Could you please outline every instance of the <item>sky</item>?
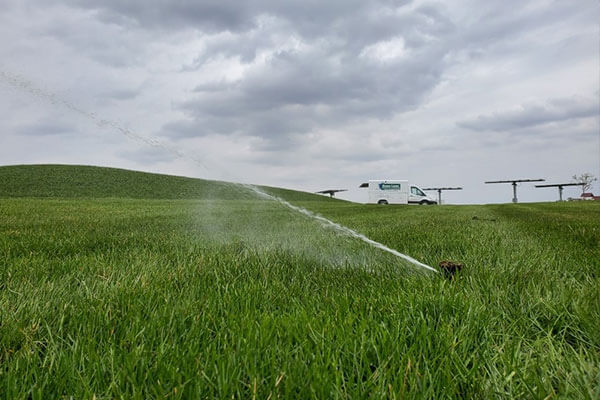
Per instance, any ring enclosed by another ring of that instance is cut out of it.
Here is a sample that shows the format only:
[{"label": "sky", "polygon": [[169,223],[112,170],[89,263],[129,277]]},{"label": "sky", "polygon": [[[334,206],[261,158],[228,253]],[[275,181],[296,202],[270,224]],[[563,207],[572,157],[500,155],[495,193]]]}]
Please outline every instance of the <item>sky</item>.
[{"label": "sky", "polygon": [[[547,183],[570,182],[572,175],[588,172],[600,178],[600,4],[597,0],[559,1],[466,0],[446,1],[374,0],[287,1],[271,0],[103,0],[0,0],[0,165],[52,163],[98,165],[195,177],[284,187],[312,192],[325,189],[349,189],[336,197],[366,203],[368,194],[357,186],[371,179],[407,179],[420,187],[461,186],[464,190],[443,193],[445,202],[454,204],[511,202],[511,185],[485,185],[483,181],[543,177]],[[532,183],[519,186],[519,201],[557,201],[557,189],[535,189]],[[565,197],[577,197],[579,190],[565,187]],[[591,191],[600,192],[598,181]]]}]

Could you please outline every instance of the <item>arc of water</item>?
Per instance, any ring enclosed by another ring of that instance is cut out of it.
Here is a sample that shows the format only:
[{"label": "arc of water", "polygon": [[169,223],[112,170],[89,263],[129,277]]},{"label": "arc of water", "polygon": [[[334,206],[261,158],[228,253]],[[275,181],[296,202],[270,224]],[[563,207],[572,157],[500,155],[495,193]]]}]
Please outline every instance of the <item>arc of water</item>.
[{"label": "arc of water", "polygon": [[262,197],[279,203],[295,211],[318,221],[324,226],[330,227],[348,236],[356,238],[370,245],[407,261],[412,264],[433,272],[438,272],[437,270],[409,256],[369,238],[363,234],[357,232],[347,227],[334,222],[322,216],[312,212],[304,208],[296,206],[281,198],[264,192],[254,185],[250,185],[244,184],[243,186]]}]

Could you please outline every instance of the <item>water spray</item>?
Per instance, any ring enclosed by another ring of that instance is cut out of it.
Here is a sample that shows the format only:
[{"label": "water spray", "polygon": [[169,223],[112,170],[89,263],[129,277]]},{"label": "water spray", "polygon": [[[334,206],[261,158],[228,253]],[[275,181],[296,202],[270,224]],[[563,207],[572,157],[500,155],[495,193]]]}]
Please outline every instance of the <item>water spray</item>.
[{"label": "water spray", "polygon": [[409,256],[399,252],[367,237],[363,234],[357,232],[347,227],[334,222],[320,215],[314,213],[304,208],[296,206],[279,197],[268,194],[253,185],[241,184],[245,187],[254,192],[261,197],[277,202],[295,211],[320,222],[323,226],[332,228],[348,236],[356,238],[372,246],[401,258],[413,264],[434,272],[438,272],[437,270]]},{"label": "water spray", "polygon": [[177,158],[182,159],[189,159],[208,171],[208,169],[201,160],[180,150],[166,144],[159,139],[140,135],[114,121],[98,117],[95,113],[87,111],[49,91],[35,86],[23,77],[0,70],[0,79],[14,88],[48,102],[53,105],[61,107],[91,121],[100,128],[107,128],[118,132],[132,140],[146,145],[162,149]]},{"label": "water spray", "polygon": [[[137,142],[162,149],[179,158],[188,159],[208,170],[201,160],[163,143],[159,139],[140,135],[123,126],[116,122],[100,118],[94,113],[89,112],[60,97],[53,93],[36,87],[30,82],[19,76],[0,70],[0,79],[14,88],[51,103],[52,105],[59,106],[90,120],[100,127],[112,129]],[[274,201],[294,211],[319,222],[322,226],[332,228],[339,232],[362,241],[374,247],[391,254],[419,267],[430,271],[437,272],[437,270],[411,257],[371,239],[364,235],[301,207],[296,206],[281,198],[264,192],[254,185],[237,184],[255,194],[260,198]]]}]

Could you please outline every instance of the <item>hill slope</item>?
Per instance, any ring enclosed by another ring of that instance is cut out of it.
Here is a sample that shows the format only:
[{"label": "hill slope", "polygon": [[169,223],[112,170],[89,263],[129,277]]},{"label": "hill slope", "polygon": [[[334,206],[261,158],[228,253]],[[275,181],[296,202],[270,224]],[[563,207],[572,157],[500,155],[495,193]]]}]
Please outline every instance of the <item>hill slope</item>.
[{"label": "hill slope", "polygon": [[[228,200],[254,198],[254,195],[239,185],[226,182],[150,173],[105,167],[70,165],[17,165],[0,167],[0,198],[19,197],[70,198],[126,198],[149,199],[211,199]],[[283,196],[289,199],[307,201],[324,199],[324,197],[302,192],[276,188],[265,188],[271,193]]]}]

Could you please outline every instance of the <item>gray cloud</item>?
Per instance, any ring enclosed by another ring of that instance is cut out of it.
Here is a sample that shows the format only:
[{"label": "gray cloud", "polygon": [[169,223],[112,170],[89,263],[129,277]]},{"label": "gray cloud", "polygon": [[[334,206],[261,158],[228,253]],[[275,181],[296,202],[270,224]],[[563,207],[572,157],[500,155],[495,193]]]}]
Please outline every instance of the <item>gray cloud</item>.
[{"label": "gray cloud", "polygon": [[[187,119],[167,122],[160,134],[176,138],[203,136],[214,134],[251,136],[263,139],[261,148],[277,149],[296,142],[299,136],[319,128],[330,127],[362,118],[387,119],[400,112],[414,109],[439,82],[444,70],[444,58],[449,49],[437,43],[456,29],[442,8],[424,4],[408,10],[409,1],[375,0],[370,1],[290,2],[256,0],[241,3],[236,1],[181,1],[177,2],[157,1],[106,2],[70,1],[71,6],[92,10],[106,23],[147,29],[180,30],[186,27],[206,34],[203,48],[191,65],[183,65],[182,71],[198,70],[217,57],[236,59],[250,65],[241,78],[234,82],[204,82],[198,85],[192,99],[178,102],[176,108],[183,111]],[[258,53],[266,58],[257,61]]]},{"label": "gray cloud", "polygon": [[319,12],[309,17],[298,14],[297,10],[288,9],[272,17],[259,18],[260,24],[242,33],[229,31],[225,34],[208,36],[205,49],[199,54],[193,64],[184,68],[189,69],[197,68],[207,61],[218,56],[231,57],[239,57],[242,62],[252,62],[261,50],[276,48],[285,40],[296,40],[308,45],[324,48],[332,53],[341,56],[341,60],[348,61],[356,56],[366,47],[377,42],[401,37],[407,49],[417,48],[430,44],[433,39],[450,33],[454,28],[453,24],[443,12],[431,6],[420,6],[413,10],[402,8],[403,2],[398,2],[394,8],[389,8],[377,1],[363,1],[360,6],[355,7],[349,5],[338,13],[324,12],[328,10],[329,3],[323,4],[316,8]]},{"label": "gray cloud", "polygon": [[[414,109],[439,82],[444,70],[444,57],[449,50],[436,42],[452,31],[453,25],[439,12],[427,7],[421,7],[409,15],[400,14],[387,21],[385,12],[380,21],[373,17],[361,20],[358,14],[338,24],[335,30],[319,32],[327,37],[313,40],[302,37],[298,39],[301,43],[295,48],[273,48],[273,40],[257,41],[257,46],[267,46],[252,53],[267,52],[266,58],[249,66],[241,78],[233,82],[216,81],[196,86],[194,98],[179,104],[178,108],[185,112],[187,120],[167,123],[162,134],[176,138],[218,134],[237,134],[259,137],[274,142],[289,143],[291,137],[311,132],[315,129],[350,123],[361,118],[387,119],[400,112]],[[235,36],[229,35],[226,50],[206,50],[208,54],[235,55],[235,41],[241,43],[242,55],[246,53],[245,35]],[[198,68],[207,59],[197,58]],[[280,146],[271,144],[274,149]]]},{"label": "gray cloud", "polygon": [[143,147],[136,150],[128,151],[120,151],[117,155],[129,161],[133,161],[144,164],[149,165],[154,165],[160,163],[164,163],[174,161],[177,157],[170,153],[166,152],[162,149],[158,148],[147,147]]},{"label": "gray cloud", "polygon": [[457,122],[457,126],[475,131],[498,131],[498,132],[519,130],[547,124],[560,122],[577,119],[599,116],[598,101],[593,99],[577,97],[568,98],[552,99],[543,104],[529,104],[523,105],[515,109],[497,112],[487,115],[480,115],[476,117]]},{"label": "gray cloud", "polygon": [[74,133],[73,127],[70,125],[63,122],[46,119],[42,119],[35,122],[36,123],[22,124],[14,129],[16,134],[28,136],[52,136],[70,134]]},{"label": "gray cloud", "polygon": [[354,0],[332,0],[325,3],[317,0],[296,1],[250,0],[241,2],[236,0],[205,0],[201,1],[187,0],[170,1],[166,0],[130,0],[126,2],[115,0],[108,0],[100,2],[88,0],[69,0],[71,5],[97,12],[103,21],[126,26],[136,25],[151,29],[176,29],[189,28],[209,32],[229,31],[234,32],[244,32],[259,25],[258,16],[273,16],[286,19],[291,17],[301,31],[309,32],[322,29],[329,24],[345,19],[348,15],[365,14],[375,6],[393,9],[407,3],[405,0],[374,0],[370,1]]},{"label": "gray cloud", "polygon": [[118,100],[129,100],[133,99],[138,96],[141,91],[140,89],[129,89],[120,88],[116,89],[112,89],[105,92],[105,96],[111,99]]},{"label": "gray cloud", "polygon": [[[439,4],[427,3],[413,5],[411,1],[373,1],[285,2],[263,0],[237,1],[106,1],[101,3],[81,0],[71,0],[68,4],[92,12],[114,32],[116,26],[145,30],[178,31],[185,29],[200,31],[203,36],[203,47],[191,64],[181,66],[183,71],[201,70],[206,63],[219,58],[239,60],[248,67],[236,81],[204,81],[196,86],[192,99],[175,102],[175,109],[184,112],[186,119],[168,121],[160,131],[161,135],[176,139],[220,135],[239,135],[260,138],[255,144],[261,149],[278,150],[290,145],[300,145],[301,136],[319,129],[344,126],[363,119],[383,120],[417,108],[440,82],[453,56],[466,51],[469,57],[478,57],[492,44],[511,40],[522,32],[555,23],[569,13],[565,6],[528,8],[517,1],[508,8],[494,3],[478,9],[474,15],[483,21],[460,26],[453,22],[449,11]],[[556,112],[534,107],[511,115],[480,116],[475,120],[460,121],[458,125],[472,130],[505,129],[512,124],[541,123],[544,119],[556,117]],[[64,30],[58,33],[77,46],[80,41],[92,44],[98,41],[92,30],[83,36],[75,34],[72,29],[58,28]],[[109,45],[99,43],[92,46],[92,56],[104,60],[104,53],[111,55],[113,62],[125,59]],[[125,50],[131,45],[130,38],[137,36],[129,32]]]}]

